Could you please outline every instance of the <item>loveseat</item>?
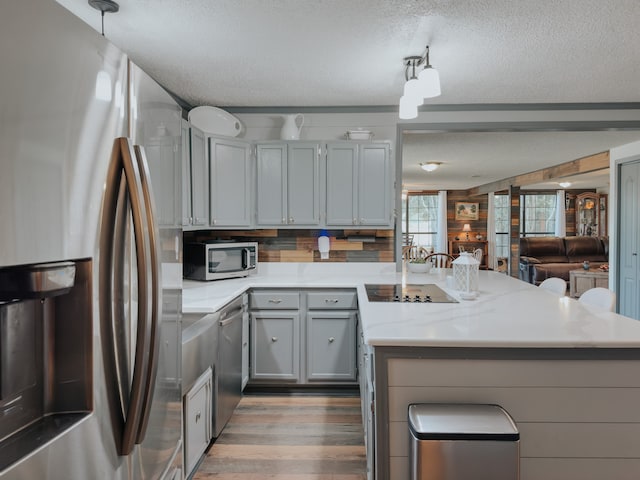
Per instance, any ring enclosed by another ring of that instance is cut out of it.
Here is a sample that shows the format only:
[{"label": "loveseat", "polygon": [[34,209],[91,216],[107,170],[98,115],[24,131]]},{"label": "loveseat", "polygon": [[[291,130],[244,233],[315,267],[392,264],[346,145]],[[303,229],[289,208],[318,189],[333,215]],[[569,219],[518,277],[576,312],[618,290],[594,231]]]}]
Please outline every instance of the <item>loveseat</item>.
[{"label": "loveseat", "polygon": [[520,239],[520,252],[519,275],[522,280],[538,285],[547,278],[558,277],[568,282],[570,277],[569,272],[583,267],[583,262],[588,261],[591,268],[597,268],[604,264],[608,263],[608,237],[568,236],[570,237],[526,237]]}]

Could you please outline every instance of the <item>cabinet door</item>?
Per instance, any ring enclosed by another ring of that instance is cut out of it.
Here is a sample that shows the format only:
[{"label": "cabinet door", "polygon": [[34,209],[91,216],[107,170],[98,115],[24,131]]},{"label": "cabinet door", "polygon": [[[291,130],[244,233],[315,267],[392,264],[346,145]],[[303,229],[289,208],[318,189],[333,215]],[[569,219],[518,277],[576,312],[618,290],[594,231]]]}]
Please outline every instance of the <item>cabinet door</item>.
[{"label": "cabinet door", "polygon": [[191,189],[191,150],[189,125],[187,121],[183,120],[182,122],[181,135],[181,145],[182,199],[182,209],[181,224],[184,226],[189,226],[192,222]]},{"label": "cabinet door", "polygon": [[247,227],[251,225],[251,177],[251,165],[250,144],[243,142],[210,138],[209,151],[210,159],[209,163],[210,205],[210,224],[214,227]]},{"label": "cabinet door", "polygon": [[251,380],[258,380],[269,379],[295,381],[299,380],[299,345],[300,341],[299,332],[299,314],[295,312],[260,311],[250,313],[251,357]]},{"label": "cabinet door", "polygon": [[359,149],[358,178],[358,225],[392,226],[392,174],[389,144],[360,144]]},{"label": "cabinet door", "polygon": [[307,377],[308,381],[317,380],[339,380],[352,382],[356,380],[356,312],[315,311],[307,314]]},{"label": "cabinet door", "polygon": [[357,205],[357,144],[330,144],[327,146],[326,167],[326,226],[339,226],[356,225],[358,220]]},{"label": "cabinet door", "polygon": [[294,143],[288,145],[287,160],[287,223],[292,226],[315,226],[320,223],[319,204],[319,144]]},{"label": "cabinet door", "polygon": [[206,139],[204,133],[197,128],[191,127],[191,182],[192,204],[192,216],[193,220],[192,225],[197,226],[203,226],[208,224],[208,203],[209,181]]},{"label": "cabinet door", "polygon": [[285,181],[287,170],[287,144],[257,145],[257,173],[256,177],[257,187],[257,200],[256,204],[257,214],[257,226],[275,226],[287,224],[286,198],[287,194]]},{"label": "cabinet door", "polygon": [[149,138],[145,144],[145,150],[154,191],[163,193],[155,196],[156,219],[159,226],[180,226],[182,213],[179,208],[181,197],[181,164],[180,145],[178,137],[170,136],[163,136]]},{"label": "cabinet door", "polygon": [[209,368],[198,380],[190,391],[185,396],[184,402],[185,470],[187,476],[189,475],[208,446],[211,439],[211,427],[212,423],[211,414],[212,375]]}]

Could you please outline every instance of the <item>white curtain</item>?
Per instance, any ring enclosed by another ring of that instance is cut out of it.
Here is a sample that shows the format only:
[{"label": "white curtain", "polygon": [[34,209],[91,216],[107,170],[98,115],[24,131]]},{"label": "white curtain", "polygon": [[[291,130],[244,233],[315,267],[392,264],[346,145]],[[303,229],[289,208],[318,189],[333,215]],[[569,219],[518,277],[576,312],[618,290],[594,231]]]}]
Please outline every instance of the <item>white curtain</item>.
[{"label": "white curtain", "polygon": [[565,190],[557,190],[556,208],[555,235],[557,237],[566,237],[566,225],[565,202]]},{"label": "white curtain", "polygon": [[496,237],[495,214],[495,197],[493,191],[488,194],[487,232],[488,250],[488,268],[495,270],[497,269],[496,246]]},{"label": "white curtain", "polygon": [[438,198],[437,235],[436,242],[436,252],[447,252],[448,244],[447,219],[447,191],[438,191]]}]

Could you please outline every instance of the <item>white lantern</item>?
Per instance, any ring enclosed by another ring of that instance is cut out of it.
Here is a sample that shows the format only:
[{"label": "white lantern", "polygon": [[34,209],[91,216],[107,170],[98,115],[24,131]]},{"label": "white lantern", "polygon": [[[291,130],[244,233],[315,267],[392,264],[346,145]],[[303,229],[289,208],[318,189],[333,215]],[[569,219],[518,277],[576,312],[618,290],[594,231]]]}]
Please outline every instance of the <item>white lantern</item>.
[{"label": "white lantern", "polygon": [[454,288],[469,297],[474,296],[478,290],[479,278],[479,261],[473,257],[472,253],[466,252],[462,252],[458,258],[453,261],[453,272]]}]

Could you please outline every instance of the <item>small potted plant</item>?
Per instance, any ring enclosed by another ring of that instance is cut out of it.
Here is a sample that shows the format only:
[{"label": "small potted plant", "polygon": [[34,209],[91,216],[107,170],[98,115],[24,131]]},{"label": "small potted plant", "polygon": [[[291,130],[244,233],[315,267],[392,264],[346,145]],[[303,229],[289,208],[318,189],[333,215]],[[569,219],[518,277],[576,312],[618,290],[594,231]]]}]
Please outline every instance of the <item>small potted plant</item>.
[{"label": "small potted plant", "polygon": [[414,258],[409,261],[408,266],[409,271],[413,273],[428,273],[431,268],[431,263],[427,262],[425,258]]}]

